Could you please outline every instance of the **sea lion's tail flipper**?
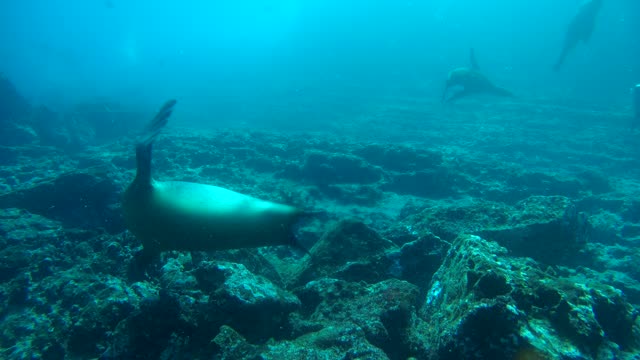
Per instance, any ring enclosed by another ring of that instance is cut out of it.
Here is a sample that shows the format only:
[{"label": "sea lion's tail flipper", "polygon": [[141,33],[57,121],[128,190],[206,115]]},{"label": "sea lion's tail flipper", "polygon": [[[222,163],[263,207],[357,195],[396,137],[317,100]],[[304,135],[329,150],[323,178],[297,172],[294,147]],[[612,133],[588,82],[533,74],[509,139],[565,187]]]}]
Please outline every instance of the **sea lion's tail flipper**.
[{"label": "sea lion's tail flipper", "polygon": [[479,71],[480,67],[479,69],[478,63],[476,58],[474,49],[472,47],[470,50],[470,54],[469,56],[471,69],[478,71]]},{"label": "sea lion's tail flipper", "polygon": [[448,98],[443,98],[443,102],[446,103],[451,103],[461,98],[468,96],[471,92],[464,89],[460,89],[460,90],[453,92],[451,96]]},{"label": "sea lion's tail flipper", "polygon": [[145,146],[152,144],[162,129],[167,123],[168,119],[171,115],[174,107],[177,101],[173,99],[166,102],[160,109],[156,115],[147,126],[145,129],[141,139],[138,143]]},{"label": "sea lion's tail flipper", "polygon": [[506,97],[515,97],[515,95],[510,91],[504,88],[498,86],[494,86],[491,92],[495,95]]},{"label": "sea lion's tail flipper", "polygon": [[166,102],[160,109],[156,115],[147,126],[138,141],[136,147],[136,152],[137,172],[136,177],[138,185],[146,186],[151,184],[151,152],[153,143],[159,134],[162,128],[166,125],[176,103],[173,99]]}]

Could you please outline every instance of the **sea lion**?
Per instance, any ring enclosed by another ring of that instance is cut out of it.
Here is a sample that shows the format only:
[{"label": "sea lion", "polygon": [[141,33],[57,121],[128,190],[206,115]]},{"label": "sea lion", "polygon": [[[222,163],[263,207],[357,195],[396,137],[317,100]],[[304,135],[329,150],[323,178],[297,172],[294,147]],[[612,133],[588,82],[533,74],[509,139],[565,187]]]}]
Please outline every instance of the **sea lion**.
[{"label": "sea lion", "polygon": [[595,27],[595,21],[604,0],[589,0],[582,4],[577,13],[570,23],[566,32],[563,46],[560,55],[553,68],[554,71],[558,71],[561,68],[568,53],[576,47],[579,42],[587,42],[590,38]]},{"label": "sea lion", "polygon": [[[501,87],[495,85],[483,74],[479,70],[473,49],[470,50],[470,68],[464,67],[457,68],[451,71],[448,75],[442,97],[442,102],[450,102],[469,95],[485,93],[500,96],[513,97],[514,95],[509,91]],[[451,87],[463,87],[457,91],[447,98],[447,95]]]},{"label": "sea lion", "polygon": [[162,182],[151,179],[151,153],[153,142],[166,124],[176,104],[176,100],[171,100],[164,104],[150,123],[136,146],[137,173],[134,180],[125,191],[122,203],[125,221],[129,230],[141,240],[144,250],[149,254],[155,254],[169,250],[206,251],[290,244],[294,241],[293,228],[302,213],[295,207],[262,200],[220,187],[190,182],[170,181]]}]

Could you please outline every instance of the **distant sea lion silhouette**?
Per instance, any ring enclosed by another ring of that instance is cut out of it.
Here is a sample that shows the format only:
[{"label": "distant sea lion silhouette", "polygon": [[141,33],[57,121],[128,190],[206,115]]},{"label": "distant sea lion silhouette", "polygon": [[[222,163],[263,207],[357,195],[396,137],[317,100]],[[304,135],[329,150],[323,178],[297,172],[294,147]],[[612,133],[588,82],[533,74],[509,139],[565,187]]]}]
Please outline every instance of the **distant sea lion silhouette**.
[{"label": "distant sea lion silhouette", "polygon": [[576,47],[579,42],[587,42],[590,38],[595,27],[596,18],[604,0],[589,0],[582,4],[577,13],[570,23],[566,32],[563,46],[560,55],[553,68],[554,71],[558,71],[562,66],[567,55]]},{"label": "distant sea lion silhouette", "polygon": [[153,142],[166,124],[176,103],[174,99],[164,104],[148,126],[136,147],[137,175],[125,192],[122,204],[126,224],[129,230],[141,240],[147,255],[169,250],[212,251],[218,250],[291,244],[294,240],[292,228],[302,213],[294,207],[262,200],[219,187],[197,183],[173,181],[162,182],[153,180],[151,176],[151,155]]},{"label": "distant sea lion silhouette", "polygon": [[[477,94],[490,94],[500,96],[513,97],[514,95],[509,91],[501,87],[495,85],[484,75],[480,71],[475,57],[475,53],[473,49],[470,50],[470,68],[464,67],[456,68],[449,73],[442,96],[442,102],[451,102],[466,96]],[[463,87],[455,92],[447,98],[450,89],[456,87]]]}]

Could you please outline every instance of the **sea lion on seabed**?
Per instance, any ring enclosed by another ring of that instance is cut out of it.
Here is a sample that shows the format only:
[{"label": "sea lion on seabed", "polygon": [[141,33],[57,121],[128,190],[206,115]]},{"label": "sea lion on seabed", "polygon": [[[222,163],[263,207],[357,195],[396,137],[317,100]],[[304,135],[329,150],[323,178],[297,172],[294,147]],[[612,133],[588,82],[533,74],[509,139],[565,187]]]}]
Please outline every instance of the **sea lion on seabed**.
[{"label": "sea lion on seabed", "polygon": [[151,153],[153,142],[166,124],[176,103],[175,99],[165,103],[147,127],[136,147],[137,173],[135,178],[126,190],[122,203],[125,221],[129,230],[141,240],[146,256],[169,250],[208,251],[290,244],[295,240],[292,229],[303,212],[294,207],[262,200],[219,187],[191,182],[170,181],[162,182],[153,180],[151,176]]},{"label": "sea lion on seabed", "polygon": [[[483,74],[479,70],[473,48],[470,51],[470,63],[471,67],[462,67],[452,70],[448,75],[442,97],[442,102],[450,102],[470,95],[479,94],[490,94],[499,96],[512,97],[514,96],[512,92],[494,84]],[[459,87],[461,88],[454,92],[447,98],[450,89]]]},{"label": "sea lion on seabed", "polygon": [[554,72],[560,70],[568,53],[574,49],[580,41],[587,42],[590,38],[595,27],[595,21],[604,0],[588,0],[582,4],[579,10],[570,23],[566,32],[563,46],[560,55],[553,68]]}]

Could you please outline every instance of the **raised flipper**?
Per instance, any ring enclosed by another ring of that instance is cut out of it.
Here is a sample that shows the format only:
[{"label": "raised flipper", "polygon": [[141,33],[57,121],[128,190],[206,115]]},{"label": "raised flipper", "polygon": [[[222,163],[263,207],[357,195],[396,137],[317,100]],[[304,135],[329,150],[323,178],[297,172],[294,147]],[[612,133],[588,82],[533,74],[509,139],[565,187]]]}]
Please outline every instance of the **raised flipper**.
[{"label": "raised flipper", "polygon": [[166,102],[160,109],[154,118],[150,122],[145,129],[141,139],[137,144],[148,145],[153,143],[156,138],[159,134],[163,127],[168,123],[168,119],[171,115],[174,107],[178,101],[171,99]]},{"label": "raised flipper", "polygon": [[136,186],[151,186],[151,159],[152,145],[162,129],[168,123],[168,119],[172,113],[174,107],[177,101],[172,99],[168,101],[163,105],[155,116],[146,127],[136,145],[136,156],[137,170],[135,182]]}]

